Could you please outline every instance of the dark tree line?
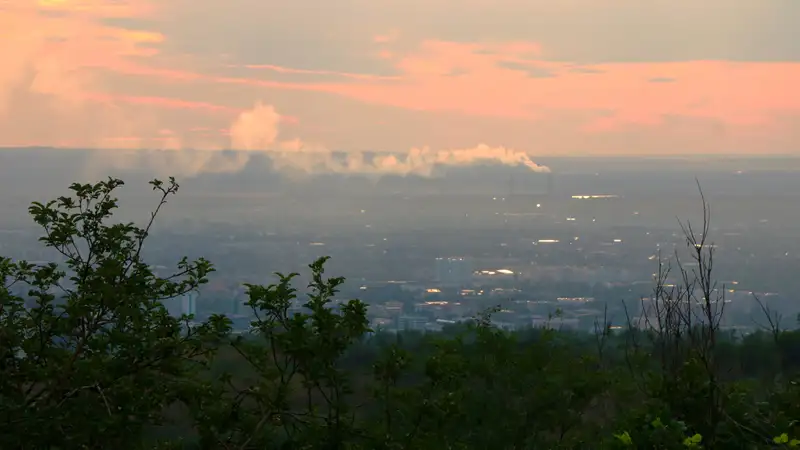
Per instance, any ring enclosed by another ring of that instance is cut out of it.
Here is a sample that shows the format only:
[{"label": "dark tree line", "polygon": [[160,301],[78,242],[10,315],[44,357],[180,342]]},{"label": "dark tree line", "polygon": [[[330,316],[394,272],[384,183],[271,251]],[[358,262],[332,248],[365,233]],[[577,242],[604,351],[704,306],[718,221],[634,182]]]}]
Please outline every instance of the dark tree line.
[{"label": "dark tree line", "polygon": [[[256,317],[248,334],[233,334],[228,318],[216,315],[204,323],[168,316],[162,301],[199,288],[213,272],[211,262],[179,260],[172,275],[156,275],[140,255],[160,208],[179,190],[175,181],[151,183],[161,199],[144,227],[113,221],[119,179],[92,184],[73,184],[70,195],[29,207],[33,219],[43,230],[42,244],[58,252],[68,262],[63,266],[0,260],[0,449],[172,448],[227,449],[552,449],[679,448],[764,449],[798,446],[800,409],[800,332],[780,330],[781,318],[763,305],[763,330],[743,337],[719,328],[725,304],[724,289],[716,285],[707,204],[700,229],[684,223],[687,259],[678,254],[661,260],[652,296],[641,301],[642,314],[628,315],[625,329],[613,331],[605,317],[597,320],[594,333],[574,333],[546,327],[507,333],[492,326],[492,309],[437,333],[370,333],[365,303],[336,297],[343,279],[325,276],[325,257],[310,264],[311,284],[301,291],[293,284],[296,274],[279,274],[274,285],[247,285],[248,306]],[[295,313],[290,307],[296,298],[305,299],[306,313]]]}]

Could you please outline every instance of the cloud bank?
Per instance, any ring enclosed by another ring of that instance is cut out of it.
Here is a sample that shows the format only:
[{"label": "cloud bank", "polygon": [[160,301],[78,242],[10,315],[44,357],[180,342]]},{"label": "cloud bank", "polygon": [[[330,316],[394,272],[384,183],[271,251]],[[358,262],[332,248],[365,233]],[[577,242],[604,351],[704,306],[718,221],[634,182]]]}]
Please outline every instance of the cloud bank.
[{"label": "cloud bank", "polygon": [[298,138],[282,140],[280,126],[283,118],[274,107],[258,101],[252,109],[242,111],[229,127],[230,145],[228,149],[213,149],[197,150],[184,148],[180,138],[167,131],[161,147],[150,149],[126,149],[99,153],[93,161],[93,172],[101,172],[109,168],[127,170],[147,170],[163,175],[193,176],[205,173],[234,173],[242,170],[251,160],[254,154],[265,155],[270,159],[272,168],[292,174],[299,175],[332,174],[381,176],[386,175],[435,177],[438,169],[486,164],[523,167],[533,172],[550,172],[549,168],[534,162],[525,152],[503,147],[492,147],[483,143],[471,148],[436,150],[426,147],[414,148],[402,153],[346,151],[333,151],[320,144],[305,142]]},{"label": "cloud bank", "polygon": [[[432,161],[456,162],[482,153],[484,161],[519,160],[512,150],[473,148],[477,142],[489,142],[550,156],[717,154],[798,154],[800,101],[796,86],[800,71],[800,2],[793,0],[706,0],[700,8],[693,2],[621,0],[612,3],[593,0],[410,0],[406,1],[340,0],[335,8],[326,0],[205,2],[201,8],[191,0],[0,0],[0,46],[4,51],[0,74],[0,146],[45,146],[116,149],[195,149],[197,154],[169,153],[170,164],[192,171],[231,171],[250,157],[231,153],[207,154],[199,151],[232,148],[290,154],[284,165],[370,173],[426,173]],[[325,149],[379,150],[393,153],[377,159],[369,153],[326,157]],[[269,99],[269,105],[252,108],[254,99]],[[117,156],[134,162],[143,156]],[[465,149],[442,153],[435,149]]]}]

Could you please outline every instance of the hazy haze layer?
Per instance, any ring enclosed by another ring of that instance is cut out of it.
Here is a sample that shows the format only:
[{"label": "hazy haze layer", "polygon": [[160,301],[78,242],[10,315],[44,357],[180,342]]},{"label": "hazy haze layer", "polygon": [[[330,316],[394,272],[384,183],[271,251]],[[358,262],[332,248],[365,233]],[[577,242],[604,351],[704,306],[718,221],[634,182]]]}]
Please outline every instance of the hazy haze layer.
[{"label": "hazy haze layer", "polygon": [[[424,174],[435,164],[464,165],[479,160],[528,165],[517,152],[528,153],[537,163],[542,156],[692,154],[796,154],[800,145],[800,3],[794,0],[624,1],[568,0],[479,0],[343,1],[297,0],[292,2],[237,0],[223,2],[175,0],[14,0],[0,3],[0,48],[4,48],[0,79],[0,146],[48,146],[115,149],[270,150],[284,154],[284,166],[306,172]],[[244,160],[177,152],[168,157],[114,154],[95,167],[156,166],[183,173],[240,171]],[[331,160],[329,150],[395,152],[394,159],[365,160],[361,152],[343,163]]]}]

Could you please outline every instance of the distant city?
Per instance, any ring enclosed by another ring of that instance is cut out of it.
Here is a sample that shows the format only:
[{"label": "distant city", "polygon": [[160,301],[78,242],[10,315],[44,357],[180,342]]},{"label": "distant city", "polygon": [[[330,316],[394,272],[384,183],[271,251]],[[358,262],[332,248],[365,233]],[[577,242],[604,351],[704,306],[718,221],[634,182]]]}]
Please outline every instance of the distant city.
[{"label": "distant city", "polygon": [[[533,173],[506,167],[471,168],[434,178],[401,177],[376,180],[329,176],[290,181],[269,170],[259,177],[248,174],[187,179],[155,227],[145,258],[165,275],[182,256],[207,258],[218,268],[202,291],[165,302],[170,314],[194,314],[199,320],[213,313],[229,314],[238,330],[246,330],[252,317],[247,307],[243,283],[274,283],[273,272],[308,274],[307,265],[319,256],[330,255],[329,274],[346,277],[339,299],[360,298],[369,304],[372,329],[389,331],[410,330],[435,331],[491,307],[500,307],[493,320],[504,328],[550,326],[590,331],[605,314],[614,327],[625,327],[647,313],[642,301],[651,295],[659,262],[681,257],[685,267],[692,269],[678,220],[697,222],[702,219],[702,205],[696,181],[700,182],[711,208],[711,240],[715,251],[715,272],[726,306],[723,327],[748,332],[758,328],[759,300],[783,317],[783,327],[796,327],[800,304],[796,296],[800,289],[800,180],[794,160],[780,164],[770,160],[705,162],[632,160],[599,162],[577,159],[545,161],[553,173]],[[26,204],[63,195],[67,184],[54,182],[81,174],[54,172],[46,187],[15,188],[15,195],[5,195],[9,178],[1,178],[0,254],[35,262],[58,260],[36,241],[39,232],[26,217]],[[113,173],[128,182],[122,193],[120,218],[143,221],[154,200],[142,187],[146,173]],[[0,171],[13,171],[13,165],[0,164]],[[302,297],[293,308],[302,310]],[[674,274],[667,283],[679,283]]]}]

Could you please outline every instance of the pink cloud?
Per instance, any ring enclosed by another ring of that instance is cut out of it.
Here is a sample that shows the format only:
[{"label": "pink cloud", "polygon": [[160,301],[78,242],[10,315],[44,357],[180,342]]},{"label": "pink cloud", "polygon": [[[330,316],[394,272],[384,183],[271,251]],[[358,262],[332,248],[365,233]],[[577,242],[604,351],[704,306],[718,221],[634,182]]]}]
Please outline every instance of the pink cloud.
[{"label": "pink cloud", "polygon": [[[608,137],[636,134],[639,143],[675,135],[747,137],[740,142],[798,148],[788,117],[800,117],[800,95],[794,87],[800,78],[800,62],[733,62],[718,60],[696,60],[669,62],[614,62],[578,65],[575,61],[563,60],[548,47],[524,40],[490,40],[476,30],[474,43],[430,39],[413,42],[411,24],[373,23],[351,31],[365,48],[324,48],[292,67],[281,65],[272,52],[263,51],[263,60],[212,50],[185,51],[165,19],[180,23],[181,16],[168,16],[191,6],[188,2],[142,0],[123,2],[108,0],[22,1],[0,3],[0,48],[5,49],[0,75],[0,144],[25,142],[31,144],[65,143],[88,146],[101,142],[124,141],[126,146],[162,139],[159,130],[200,135],[219,133],[260,98],[291,114],[276,119],[283,125],[297,125],[289,133],[336,129],[328,134],[353,134],[341,142],[376,148],[400,135],[421,145],[438,136],[449,144],[469,132],[452,124],[480,124],[485,136],[476,139],[492,142],[510,140],[508,129],[516,127],[515,143],[536,127],[538,139],[552,146],[567,133],[578,135],[579,144],[610,152],[620,142]],[[108,19],[147,19],[139,30],[115,25]],[[190,43],[205,49],[228,36],[211,30],[207,41]],[[365,68],[333,67],[337,57],[362,64]],[[61,126],[41,127],[41,116]],[[482,0],[468,3],[472,7],[490,5]],[[406,123],[424,123],[411,131]],[[330,105],[346,108],[346,112],[328,109]],[[711,148],[713,143],[705,142],[697,147]]]},{"label": "pink cloud", "polygon": [[[532,59],[538,48],[530,44],[512,44],[489,46],[443,42],[425,42],[418,49],[394,60],[395,66],[403,73],[401,82],[388,84],[325,85],[318,88],[368,102],[418,110],[442,110],[468,114],[536,120],[551,110],[604,110],[613,113],[586,129],[598,131],[625,124],[651,125],[659,122],[663,116],[676,115],[718,120],[729,125],[757,125],[769,120],[773,114],[800,113],[800,94],[793,88],[800,76],[800,63],[697,61],[655,63],[611,63],[586,66],[595,73],[574,72],[572,63]],[[525,67],[550,72],[548,77],[532,77]],[[659,77],[669,77],[673,82],[652,82]],[[510,69],[508,62],[517,65]]]},{"label": "pink cloud", "polygon": [[284,74],[307,75],[318,75],[338,77],[360,80],[398,80],[400,77],[392,76],[382,76],[378,75],[344,72],[321,70],[314,70],[290,68],[269,64],[246,64],[241,66],[231,65],[227,67],[240,67],[255,70],[264,70]]},{"label": "pink cloud", "polygon": [[240,109],[209,103],[189,101],[178,99],[160,97],[138,96],[113,95],[93,93],[86,95],[86,99],[99,103],[111,103],[118,102],[143,105],[151,105],[163,108],[172,109],[193,109],[202,110],[207,112],[231,114],[239,112]]}]

